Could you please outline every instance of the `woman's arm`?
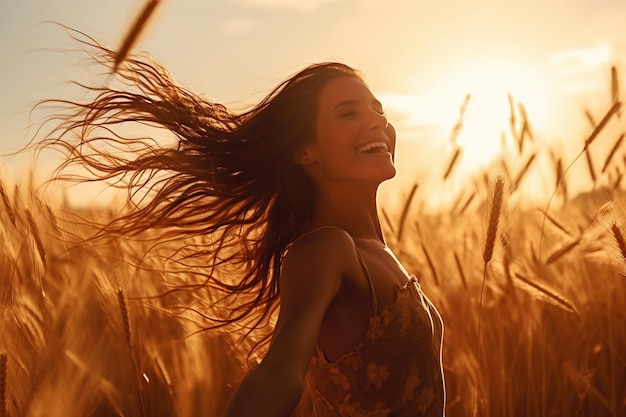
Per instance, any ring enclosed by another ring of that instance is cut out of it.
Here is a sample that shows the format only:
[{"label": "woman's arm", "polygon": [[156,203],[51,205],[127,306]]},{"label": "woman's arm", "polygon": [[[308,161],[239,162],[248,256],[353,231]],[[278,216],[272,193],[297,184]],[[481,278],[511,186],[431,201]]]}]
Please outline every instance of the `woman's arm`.
[{"label": "woman's arm", "polygon": [[224,417],[264,416],[289,416],[298,403],[302,392],[305,374],[316,345],[319,332],[326,310],[337,294],[341,286],[343,278],[351,272],[351,260],[355,258],[355,251],[352,239],[346,232],[335,228],[324,228],[310,234],[301,239],[291,248],[283,263],[280,286],[281,292],[280,311],[278,320],[268,352],[260,364],[247,375],[230,401]]}]

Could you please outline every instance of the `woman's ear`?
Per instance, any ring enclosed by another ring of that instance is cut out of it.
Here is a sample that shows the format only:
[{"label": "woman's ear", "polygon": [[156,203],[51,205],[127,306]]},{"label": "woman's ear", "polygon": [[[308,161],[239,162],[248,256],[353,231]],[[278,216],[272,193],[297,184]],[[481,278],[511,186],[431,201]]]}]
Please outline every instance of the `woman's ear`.
[{"label": "woman's ear", "polygon": [[313,154],[311,150],[307,147],[303,147],[297,151],[293,158],[293,159],[296,164],[303,165],[308,165],[314,162]]}]

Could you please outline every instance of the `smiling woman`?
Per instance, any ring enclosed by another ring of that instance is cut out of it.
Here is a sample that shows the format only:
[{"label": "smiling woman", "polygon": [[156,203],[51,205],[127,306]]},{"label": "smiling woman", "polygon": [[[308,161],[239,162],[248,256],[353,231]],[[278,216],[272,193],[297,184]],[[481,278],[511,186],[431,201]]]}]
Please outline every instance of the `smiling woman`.
[{"label": "smiling woman", "polygon": [[[117,71],[103,86],[84,87],[95,94],[83,102],[53,101],[63,109],[44,146],[60,149],[67,155],[60,172],[71,166],[87,168],[92,180],[117,180],[128,189],[130,211],[124,211],[101,229],[103,234],[127,237],[151,229],[164,230],[167,241],[202,236],[212,243],[177,252],[187,266],[189,259],[202,259],[203,269],[189,271],[207,277],[204,284],[226,315],[212,318],[212,327],[243,324],[254,329],[275,323],[269,347],[262,361],[244,378],[225,411],[225,416],[290,416],[305,391],[309,393],[314,407],[308,411],[317,416],[443,416],[445,403],[442,355],[443,328],[440,315],[422,291],[417,278],[405,270],[385,242],[378,215],[377,196],[378,186],[395,175],[396,131],[388,122],[381,104],[355,69],[335,61],[310,65],[278,85],[270,94],[246,111],[236,113],[175,83],[165,68],[150,59],[135,56],[120,62],[115,53],[87,38],[82,41],[96,63]],[[173,135],[175,143],[164,143],[149,135],[156,129]],[[135,136],[133,127],[151,126]]]},{"label": "smiling woman", "polygon": [[[331,81],[321,90],[317,118],[317,140],[300,149],[300,159],[307,162],[304,168],[311,177],[320,182],[337,181],[370,181],[376,184],[391,178],[395,175],[395,168],[393,164],[393,157],[395,150],[395,136],[384,114],[382,105],[359,79],[341,78]],[[365,127],[367,133],[363,133]]]}]

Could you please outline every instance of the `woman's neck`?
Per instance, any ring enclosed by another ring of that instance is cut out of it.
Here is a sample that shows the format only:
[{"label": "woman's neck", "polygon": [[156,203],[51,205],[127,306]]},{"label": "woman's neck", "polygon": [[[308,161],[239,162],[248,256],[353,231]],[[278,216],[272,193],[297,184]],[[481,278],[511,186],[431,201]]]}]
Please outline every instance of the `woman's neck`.
[{"label": "woman's neck", "polygon": [[379,240],[384,242],[377,210],[376,190],[371,191],[355,190],[352,188],[348,190],[340,189],[316,195],[314,211],[310,227],[312,229],[324,226],[333,226],[338,227],[344,230],[354,237]]}]

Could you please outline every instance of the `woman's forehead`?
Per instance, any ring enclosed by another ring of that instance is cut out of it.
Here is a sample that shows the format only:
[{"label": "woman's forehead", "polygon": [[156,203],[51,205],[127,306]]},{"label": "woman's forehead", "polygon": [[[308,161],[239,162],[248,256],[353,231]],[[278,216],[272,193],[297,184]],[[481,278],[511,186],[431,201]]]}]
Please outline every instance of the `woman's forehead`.
[{"label": "woman's forehead", "polygon": [[341,77],[332,80],[325,85],[321,91],[319,99],[320,109],[330,110],[340,104],[352,102],[367,102],[376,101],[375,97],[366,85],[360,79],[352,77]]}]

